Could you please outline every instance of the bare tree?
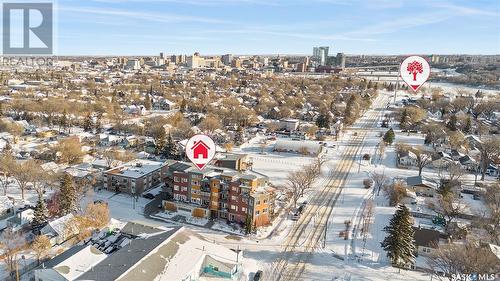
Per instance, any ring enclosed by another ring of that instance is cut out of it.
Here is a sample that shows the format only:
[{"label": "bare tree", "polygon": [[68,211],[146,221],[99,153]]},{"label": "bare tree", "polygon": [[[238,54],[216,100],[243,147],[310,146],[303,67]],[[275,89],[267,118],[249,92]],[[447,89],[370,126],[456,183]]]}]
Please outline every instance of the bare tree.
[{"label": "bare tree", "polygon": [[12,175],[18,184],[18,185],[21,190],[21,196],[24,201],[25,191],[28,185],[28,183],[32,182],[34,178],[34,174],[38,174],[41,169],[39,165],[33,160],[28,160],[24,162],[13,166]]},{"label": "bare tree", "polygon": [[51,247],[51,243],[49,239],[46,235],[38,235],[31,244],[31,247],[36,254],[38,264],[40,261],[46,255],[48,251]]},{"label": "bare tree", "polygon": [[481,180],[484,180],[486,172],[491,160],[492,159],[500,156],[500,137],[493,137],[493,138],[486,140],[485,140],[481,143],[479,147],[481,158],[481,172],[482,170]]},{"label": "bare tree", "polygon": [[447,168],[447,172],[448,180],[452,183],[457,182],[465,173],[465,172],[461,165],[457,163],[451,163]]},{"label": "bare tree", "polygon": [[430,164],[432,161],[432,157],[427,153],[426,153],[422,147],[418,147],[412,150],[412,151],[416,156],[416,162],[419,172],[419,177],[422,173],[423,168]]},{"label": "bare tree", "polygon": [[378,146],[379,160],[381,160],[383,158],[386,148],[385,142],[384,141],[380,141]]},{"label": "bare tree", "polygon": [[0,249],[4,252],[0,255],[0,259],[4,260],[4,261],[7,266],[7,268],[11,274],[17,270],[18,255],[23,249],[26,244],[24,237],[19,233],[12,230],[12,228],[8,228],[0,234]]},{"label": "bare tree", "polygon": [[307,174],[302,170],[298,171],[295,171],[288,174],[286,186],[289,191],[292,195],[292,201],[295,209],[297,201],[303,194],[304,192],[308,187],[309,181]]},{"label": "bare tree", "polygon": [[484,200],[489,210],[488,215],[485,215],[481,223],[481,227],[486,231],[489,237],[490,242],[499,245],[500,243],[500,188],[500,183],[496,183],[491,185],[486,186],[483,195]]},{"label": "bare tree", "polygon": [[4,196],[6,196],[10,182],[9,176],[10,177],[11,176],[15,162],[14,158],[9,154],[3,154],[0,158],[0,185],[1,185],[4,192]]},{"label": "bare tree", "polygon": [[63,162],[66,162],[70,164],[75,164],[80,163],[82,158],[85,153],[81,151],[81,144],[78,138],[75,138],[71,137],[60,141],[56,149],[61,155],[61,159],[59,159]]},{"label": "bare tree", "polygon": [[480,272],[485,274],[490,273],[496,274],[500,270],[500,266],[497,261],[497,258],[491,254],[487,248],[477,246],[473,243],[469,242],[463,245],[461,244],[449,244],[440,246],[438,249],[427,258],[427,263],[434,272],[441,272],[445,275],[436,275],[441,280],[454,280],[452,275],[457,273],[468,274]]},{"label": "bare tree", "polygon": [[389,179],[385,174],[376,172],[372,172],[374,173],[371,173],[370,177],[373,181],[373,184],[374,186],[377,190],[377,195],[379,195],[382,188],[387,182]]},{"label": "bare tree", "polygon": [[390,185],[384,185],[384,193],[386,197],[389,201],[390,206],[395,206],[399,204],[406,195],[407,193],[406,189],[406,185],[403,182],[397,181]]},{"label": "bare tree", "polygon": [[438,195],[439,197],[437,204],[430,202],[428,204],[429,208],[433,210],[437,213],[442,215],[445,219],[446,223],[446,227],[449,227],[450,223],[454,221],[465,209],[465,205],[461,202],[459,200],[455,200],[453,193],[448,193],[444,195]]}]

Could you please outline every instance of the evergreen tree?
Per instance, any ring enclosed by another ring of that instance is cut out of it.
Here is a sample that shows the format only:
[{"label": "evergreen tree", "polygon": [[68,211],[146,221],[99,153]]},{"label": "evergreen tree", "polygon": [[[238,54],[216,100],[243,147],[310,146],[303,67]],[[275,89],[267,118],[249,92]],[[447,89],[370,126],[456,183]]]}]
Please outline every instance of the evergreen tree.
[{"label": "evergreen tree", "polygon": [[447,122],[447,127],[452,131],[457,131],[457,118],[455,114],[453,114],[453,116],[452,114],[448,123]]},{"label": "evergreen tree", "polygon": [[7,141],[4,147],[3,152],[4,153],[11,152],[12,148],[12,146],[9,141]]},{"label": "evergreen tree", "polygon": [[85,118],[83,126],[84,130],[84,131],[88,132],[92,131],[93,125],[92,117],[90,113],[88,113]]},{"label": "evergreen tree", "polygon": [[144,101],[144,106],[146,110],[151,110],[152,106],[152,102],[150,96],[148,95],[146,95],[145,102]]},{"label": "evergreen tree", "polygon": [[33,230],[38,230],[42,228],[48,221],[48,210],[44,200],[42,194],[38,194],[38,201],[36,205],[34,210],[32,222],[31,223]]},{"label": "evergreen tree", "polygon": [[381,245],[386,252],[388,257],[390,258],[393,265],[406,265],[414,262],[415,256],[414,231],[412,227],[411,215],[409,210],[405,205],[400,205],[391,219],[389,225],[384,228],[384,232],[388,233],[388,236],[382,241]]},{"label": "evergreen tree", "polygon": [[164,146],[163,153],[162,153],[165,157],[169,159],[173,159],[177,160],[180,158],[179,151],[177,145],[173,139],[170,133],[169,133],[165,144]]},{"label": "evergreen tree", "polygon": [[391,92],[394,91],[394,85],[391,83],[390,83],[387,88],[387,90]]},{"label": "evergreen tree", "polygon": [[73,212],[77,210],[77,198],[76,191],[74,186],[73,181],[70,175],[65,173],[61,179],[60,191],[59,202],[59,211],[60,215],[65,215]]},{"label": "evergreen tree", "polygon": [[102,132],[102,128],[101,117],[100,114],[97,118],[97,119],[94,126],[96,134],[100,134]]},{"label": "evergreen tree", "polygon": [[464,128],[464,132],[467,133],[471,133],[472,131],[472,120],[470,116],[468,116],[466,120],[466,123]]},{"label": "evergreen tree", "polygon": [[234,143],[237,145],[241,145],[244,141],[244,132],[242,127],[240,126],[239,126],[235,134],[234,139]]},{"label": "evergreen tree", "polygon": [[59,120],[59,124],[60,130],[64,130],[63,131],[67,128],[68,124],[67,113],[66,109],[64,109],[62,115]]},{"label": "evergreen tree", "polygon": [[317,118],[316,121],[316,125],[321,128],[328,128],[330,125],[330,119],[328,114],[326,113],[320,113]]},{"label": "evergreen tree", "polygon": [[181,154],[180,152],[177,144],[173,139],[171,135],[172,134],[169,134],[170,150],[170,156],[172,159],[179,160],[181,159]]},{"label": "evergreen tree", "polygon": [[160,127],[156,132],[156,134],[154,138],[155,144],[155,155],[165,154],[165,150],[167,149],[166,145],[167,145],[166,139],[166,135],[165,131],[162,126],[161,129]]},{"label": "evergreen tree", "polygon": [[253,231],[253,226],[251,216],[247,214],[245,221],[245,233],[248,234],[252,233]]},{"label": "evergreen tree", "polygon": [[407,109],[405,108],[402,113],[400,121],[400,127],[403,129],[407,129],[407,128],[409,124],[409,115],[408,117]]},{"label": "evergreen tree", "polygon": [[388,130],[385,134],[383,138],[384,142],[387,144],[391,144],[393,143],[395,138],[395,134],[392,128]]}]

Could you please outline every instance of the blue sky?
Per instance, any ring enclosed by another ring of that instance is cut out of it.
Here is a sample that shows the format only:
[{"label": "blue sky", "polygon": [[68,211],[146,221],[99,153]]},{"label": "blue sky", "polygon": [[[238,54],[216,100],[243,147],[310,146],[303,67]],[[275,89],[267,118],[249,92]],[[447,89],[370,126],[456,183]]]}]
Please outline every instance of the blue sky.
[{"label": "blue sky", "polygon": [[58,0],[57,5],[57,54],[62,55],[149,55],[163,52],[167,54],[180,53],[188,54],[198,51],[203,54],[311,54],[313,46],[330,46],[332,52],[343,52],[349,54],[405,54],[428,53],[451,54],[461,53],[476,54],[500,54],[500,1],[393,0],[84,0]]}]

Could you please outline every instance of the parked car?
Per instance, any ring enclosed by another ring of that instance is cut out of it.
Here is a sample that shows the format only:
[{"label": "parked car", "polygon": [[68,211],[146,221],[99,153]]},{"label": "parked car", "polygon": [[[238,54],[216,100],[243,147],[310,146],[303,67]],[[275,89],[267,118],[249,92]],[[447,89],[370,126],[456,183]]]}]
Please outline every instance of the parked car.
[{"label": "parked car", "polygon": [[149,199],[153,199],[156,197],[154,195],[150,193],[147,193],[143,195],[144,198]]},{"label": "parked car", "polygon": [[101,204],[108,205],[108,203],[104,201],[99,199],[100,200],[96,200],[92,203],[97,204]]},{"label": "parked car", "polygon": [[263,272],[260,270],[258,270],[255,274],[253,278],[254,281],[258,281],[263,280],[262,277],[263,279],[262,275],[263,277]]}]

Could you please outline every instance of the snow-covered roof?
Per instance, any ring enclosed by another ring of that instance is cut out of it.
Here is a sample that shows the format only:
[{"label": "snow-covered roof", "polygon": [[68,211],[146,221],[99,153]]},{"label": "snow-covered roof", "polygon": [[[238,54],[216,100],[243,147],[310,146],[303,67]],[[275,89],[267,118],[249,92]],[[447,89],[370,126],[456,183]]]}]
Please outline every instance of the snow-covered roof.
[{"label": "snow-covered roof", "polygon": [[57,257],[50,261],[49,263],[45,264],[45,268],[50,268],[56,271],[61,275],[67,280],[74,280],[100,262],[108,256],[96,248],[92,245],[88,245],[86,246],[77,246],[73,251],[66,253],[61,254],[62,257],[58,259]]},{"label": "snow-covered roof", "polygon": [[125,177],[132,178],[139,178],[151,173],[161,168],[167,164],[164,162],[159,162],[142,159],[136,159],[116,168],[107,171],[107,173],[114,174],[118,174]]},{"label": "snow-covered roof", "polygon": [[48,225],[52,228],[57,235],[64,235],[67,229],[67,227],[70,221],[75,217],[71,213],[56,219],[50,222],[49,223]]},{"label": "snow-covered roof", "polygon": [[321,146],[318,142],[312,141],[303,140],[299,141],[293,140],[278,139],[276,143],[275,148],[277,150],[284,150],[299,151],[302,149],[306,149],[310,153],[318,153],[321,147]]}]

